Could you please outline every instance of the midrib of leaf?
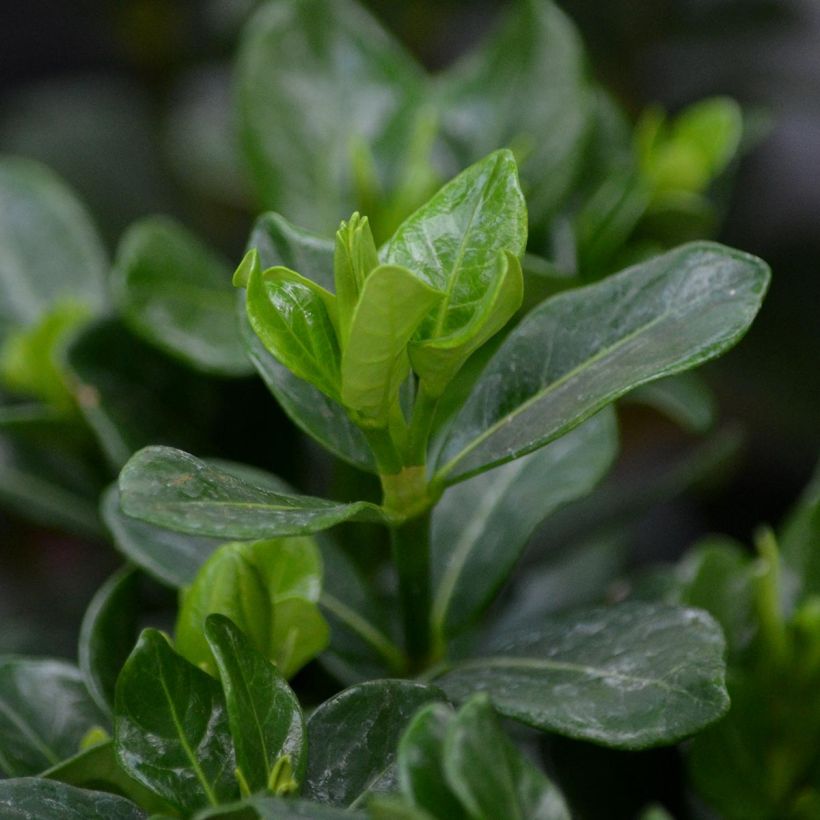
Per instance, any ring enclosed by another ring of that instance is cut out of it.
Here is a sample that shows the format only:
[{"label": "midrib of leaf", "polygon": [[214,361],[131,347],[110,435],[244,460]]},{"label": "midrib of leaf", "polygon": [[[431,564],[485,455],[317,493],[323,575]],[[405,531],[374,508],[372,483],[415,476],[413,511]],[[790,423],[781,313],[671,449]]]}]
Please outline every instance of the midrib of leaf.
[{"label": "midrib of leaf", "polygon": [[347,805],[347,809],[352,810],[357,808],[361,805],[361,801],[368,797],[372,794],[371,790],[375,784],[379,782],[391,768],[395,765],[395,760],[378,770],[367,782],[362,788],[359,794]]},{"label": "midrib of leaf", "polygon": [[[443,480],[454,466],[476,448],[499,430],[514,422],[517,417],[531,406],[550,394],[572,378],[613,353],[633,339],[669,317],[672,313],[667,311],[623,337],[611,346],[603,349],[596,354],[580,363],[574,368],[522,403],[511,412],[505,415],[486,430],[475,438],[437,472],[434,480]],[[597,405],[572,421],[579,424],[598,410],[632,388],[667,374],[673,365],[668,365],[649,378],[621,391],[616,391],[616,398],[603,400],[603,404]],[[520,457],[548,443],[551,438],[527,449],[513,458]],[[558,435],[553,434],[553,440]]]},{"label": "midrib of leaf", "polygon": [[0,711],[29,741],[53,766],[59,763],[60,759],[30,725],[24,721],[16,714],[11,709],[5,700],[0,700]]},{"label": "midrib of leaf", "polygon": [[484,529],[487,522],[495,511],[498,504],[511,485],[527,465],[521,463],[518,469],[509,471],[509,475],[502,480],[493,484],[489,503],[482,503],[479,513],[473,517],[470,523],[462,532],[453,550],[453,558],[448,565],[435,596],[432,609],[432,617],[433,625],[442,631],[451,600],[457,583],[468,558]]},{"label": "midrib of leaf", "polygon": [[364,640],[380,653],[393,672],[400,670],[404,667],[404,659],[400,651],[386,635],[348,606],[329,593],[322,591],[319,603],[324,606],[343,621]]},{"label": "midrib of leaf", "polygon": [[208,781],[200,767],[199,763],[188,742],[186,734],[177,714],[174,702],[168,689],[164,674],[162,674],[162,659],[159,652],[155,650],[157,664],[160,670],[159,680],[166,698],[175,728],[184,751],[190,762],[199,781],[203,788],[210,803],[214,806],[218,805],[218,801]]},{"label": "midrib of leaf", "polygon": [[[259,740],[266,769],[266,773],[269,773],[272,767],[272,761],[269,755],[266,739],[262,727],[262,720],[257,710],[256,702],[251,693],[248,682],[245,677],[244,671],[240,666],[238,671],[244,694],[250,706]],[[240,734],[244,734],[244,730]]]}]

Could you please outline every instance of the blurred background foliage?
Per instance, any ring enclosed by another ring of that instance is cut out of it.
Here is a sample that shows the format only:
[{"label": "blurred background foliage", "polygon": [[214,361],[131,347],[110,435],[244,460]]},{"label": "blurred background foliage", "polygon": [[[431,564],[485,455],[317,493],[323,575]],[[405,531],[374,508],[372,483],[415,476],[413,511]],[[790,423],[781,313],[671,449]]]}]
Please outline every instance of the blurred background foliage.
[{"label": "blurred background foliage", "polygon": [[[779,522],[806,482],[820,450],[820,230],[820,6],[810,0],[567,0],[560,4],[581,29],[594,76],[608,88],[635,123],[651,105],[672,113],[715,94],[733,96],[743,107],[746,152],[726,190],[715,193],[721,217],[720,240],[764,257],[774,269],[773,287],[757,322],[741,346],[705,372],[718,400],[720,425],[715,437],[703,442],[644,406],[626,405],[622,414],[623,455],[613,476],[588,500],[554,518],[531,552],[558,556],[547,568],[558,607],[568,579],[592,599],[625,566],[675,558],[697,537],[716,530],[746,542],[760,522]],[[155,212],[172,215],[230,260],[239,260],[257,206],[236,148],[231,69],[242,25],[257,4],[251,0],[32,1],[4,5],[0,20],[0,152],[39,159],[60,174],[85,202],[112,257],[122,233],[136,219]],[[321,460],[318,449],[298,435],[257,378],[225,382],[189,371],[177,373],[161,353],[151,351],[163,380],[119,366],[130,354],[116,355],[127,331],[115,323],[87,341],[111,354],[105,382],[115,396],[125,379],[129,396],[142,396],[140,408],[119,408],[120,414],[141,416],[138,443],[150,435],[150,407],[157,402],[180,421],[178,442],[205,440],[204,452],[267,466],[303,488],[358,494],[354,483],[369,480]],[[95,527],[37,526],[5,508],[0,519],[0,617],[3,623],[2,650],[73,655],[77,625],[90,594],[119,562]],[[471,0],[370,0],[366,4],[430,71],[446,66],[482,38],[506,4]],[[110,464],[81,439],[71,444],[84,457],[48,467],[78,487],[78,498],[93,498],[113,476]],[[36,428],[34,450],[0,440],[0,462],[7,471],[27,460],[46,458],[48,435],[66,441],[64,430]],[[562,564],[558,546],[569,531],[587,545]],[[617,551],[601,543],[603,525],[622,527]],[[537,600],[544,600],[544,588],[531,585]]]}]

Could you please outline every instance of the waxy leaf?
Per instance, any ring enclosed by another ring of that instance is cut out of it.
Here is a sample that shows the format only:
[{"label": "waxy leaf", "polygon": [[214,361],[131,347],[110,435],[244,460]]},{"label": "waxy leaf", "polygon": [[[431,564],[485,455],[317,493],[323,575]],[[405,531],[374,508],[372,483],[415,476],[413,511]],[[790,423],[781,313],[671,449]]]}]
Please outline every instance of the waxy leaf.
[{"label": "waxy leaf", "polygon": [[588,493],[611,465],[617,451],[617,431],[614,413],[606,409],[575,430],[541,450],[449,488],[433,512],[431,536],[431,564],[433,583],[432,624],[440,637],[451,636],[468,626],[480,615],[511,571],[535,528],[556,508]]},{"label": "waxy leaf", "polygon": [[230,269],[228,263],[217,256],[184,228],[173,220],[161,217],[149,217],[132,225],[121,240],[114,265],[112,285],[122,317],[128,326],[148,342],[204,372],[228,375],[246,375],[251,368],[244,351],[235,312],[235,298],[230,285]]},{"label": "waxy leaf", "polygon": [[82,622],[79,640],[79,665],[90,693],[99,707],[109,715],[112,711],[116,681],[123,664],[133,648],[138,633],[139,575],[135,568],[125,567],[110,577],[96,593],[89,604]]},{"label": "waxy leaf", "polygon": [[357,414],[367,424],[378,427],[386,427],[390,410],[398,398],[399,388],[409,373],[410,367],[406,352],[406,346],[419,324],[431,308],[443,298],[443,293],[432,288],[408,269],[395,265],[381,265],[370,272],[363,285],[350,326],[350,336],[342,354],[342,403]]},{"label": "waxy leaf", "polygon": [[629,603],[550,619],[484,647],[480,656],[456,663],[437,680],[450,698],[463,702],[476,692],[487,692],[498,712],[544,730],[620,748],[639,748],[672,743],[717,720],[729,707],[724,681],[724,639],[715,621],[703,611],[656,605]]},{"label": "waxy leaf", "polygon": [[350,687],[321,705],[308,720],[308,746],[310,750],[307,775],[302,794],[322,803],[351,807],[362,805],[371,794],[394,790],[396,777],[395,766],[396,750],[400,736],[416,710],[427,702],[445,699],[437,687],[405,680],[375,680]]},{"label": "waxy leaf", "polygon": [[306,496],[278,493],[235,477],[225,470],[214,467],[184,452],[165,447],[148,447],[136,454],[123,469],[119,482],[122,508],[127,515],[178,531],[227,539],[250,539],[309,533],[324,529],[347,520],[383,521],[378,507],[366,502],[342,503]]},{"label": "waxy leaf", "polygon": [[10,778],[36,774],[79,752],[81,740],[90,729],[105,722],[105,717],[90,698],[79,671],[73,666],[63,661],[6,657],[0,659],[0,771]]},{"label": "waxy leaf", "polygon": [[448,785],[466,808],[470,817],[491,820],[502,817],[520,820],[570,820],[570,814],[561,794],[542,772],[526,759],[505,735],[487,697],[479,695],[467,702],[450,721],[444,744],[444,770]]},{"label": "waxy leaf", "polygon": [[[426,279],[431,286],[446,295],[422,323],[411,349],[411,359],[418,375],[429,383],[434,394],[439,394],[474,348],[473,340],[482,335],[482,328],[488,324],[497,331],[519,306],[521,298],[520,272],[517,268],[518,285],[511,297],[498,295],[504,309],[500,316],[493,315],[494,302],[488,305],[487,297],[504,290],[503,284],[510,267],[499,268],[499,260],[507,252],[517,258],[524,253],[527,234],[526,206],[519,185],[515,160],[509,151],[497,151],[464,171],[446,185],[402,224],[382,251],[387,263],[404,266]],[[451,353],[445,357],[428,356],[415,357],[415,347],[426,352],[425,343],[442,343]]]},{"label": "waxy leaf", "polygon": [[578,34],[570,20],[552,2],[516,2],[511,14],[480,48],[468,54],[445,74],[441,118],[442,131],[464,165],[501,146],[511,147],[520,158],[531,222],[539,225],[554,211],[571,186],[583,158],[586,132],[593,110],[594,99],[587,80],[583,48]]},{"label": "waxy leaf", "polygon": [[504,341],[483,372],[466,403],[452,423],[441,454],[438,480],[451,483],[532,451],[563,434],[608,403],[643,383],[691,368],[724,352],[745,333],[758,310],[769,280],[768,268],[761,260],[714,243],[700,242],[685,245],[591,286],[556,295],[531,312]]},{"label": "waxy leaf", "polygon": [[[361,430],[353,424],[342,407],[311,384],[297,377],[271,355],[251,328],[244,305],[244,294],[240,301],[240,324],[247,353],[259,373],[284,410],[294,423],[336,455],[364,470],[376,471],[373,456]],[[265,214],[257,220],[249,241],[249,247],[257,249],[262,269],[281,266],[296,270],[329,291],[333,290],[334,246],[330,241],[293,226],[277,214]]]},{"label": "waxy leaf", "polygon": [[358,146],[372,146],[381,170],[392,176],[399,170],[405,155],[402,145],[410,131],[404,109],[412,108],[421,91],[422,72],[402,49],[361,6],[348,0],[288,0],[263,6],[248,23],[238,62],[240,127],[248,163],[263,204],[289,215],[295,222],[315,230],[331,232],[356,206],[356,181],[351,168]]},{"label": "waxy leaf", "polygon": [[206,637],[217,666],[225,695],[229,722],[235,745],[237,766],[252,792],[261,791],[268,787],[270,775],[279,759],[288,754],[297,782],[302,780],[306,763],[305,730],[301,709],[296,696],[268,659],[254,649],[247,637],[228,619],[220,615],[210,615],[205,624]]},{"label": "waxy leaf", "polygon": [[102,792],[88,790],[41,778],[27,777],[0,781],[0,814],[8,820],[145,820],[147,815],[140,807],[125,798]]},{"label": "waxy leaf", "polygon": [[238,786],[234,776],[235,760],[222,691],[218,683],[175,653],[164,634],[147,628],[142,634],[136,647],[123,668],[117,684],[115,714],[115,744],[119,765],[133,778],[181,810],[187,811],[228,801],[238,796]]},{"label": "waxy leaf", "polygon": [[44,166],[29,160],[3,157],[0,162],[0,245],[4,250],[0,266],[0,340],[14,327],[33,324],[58,303],[72,302],[98,312],[104,305],[105,279],[108,262],[100,239],[87,213],[60,179]]}]

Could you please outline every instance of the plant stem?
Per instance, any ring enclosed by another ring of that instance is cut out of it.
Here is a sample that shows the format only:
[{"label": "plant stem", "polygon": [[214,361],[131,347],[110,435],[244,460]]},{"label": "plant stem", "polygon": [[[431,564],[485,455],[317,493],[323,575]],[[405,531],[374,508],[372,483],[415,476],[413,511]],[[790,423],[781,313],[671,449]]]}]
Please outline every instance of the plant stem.
[{"label": "plant stem", "polygon": [[401,472],[403,466],[401,457],[396,448],[389,431],[387,428],[361,428],[376,459],[380,475],[393,475]]},{"label": "plant stem", "polygon": [[761,634],[769,649],[773,661],[779,664],[787,661],[789,652],[789,641],[783,617],[780,599],[780,564],[778,547],[774,535],[769,528],[761,528],[756,535],[755,541],[760,558],[760,569],[757,579],[757,610],[760,623]]},{"label": "plant stem", "polygon": [[426,387],[426,383],[422,380],[419,384],[412,415],[410,423],[406,461],[408,465],[421,465],[426,463],[427,446],[434,419],[439,397],[431,395]]},{"label": "plant stem", "polygon": [[424,666],[430,652],[430,544],[429,540],[430,516],[429,511],[391,529],[391,537],[393,556],[399,578],[399,593],[405,638],[405,647],[413,668],[420,668]]}]

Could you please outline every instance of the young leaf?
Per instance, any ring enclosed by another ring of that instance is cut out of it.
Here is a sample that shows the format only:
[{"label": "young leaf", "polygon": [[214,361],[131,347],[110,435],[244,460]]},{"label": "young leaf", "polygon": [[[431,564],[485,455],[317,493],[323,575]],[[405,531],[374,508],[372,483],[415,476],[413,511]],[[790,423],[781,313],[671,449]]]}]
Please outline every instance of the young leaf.
[{"label": "young leaf", "polygon": [[235,298],[230,286],[230,270],[228,264],[175,221],[165,217],[149,217],[131,225],[119,245],[113,271],[112,287],[123,319],[132,330],[148,342],[204,372],[226,375],[246,375],[251,369],[244,351],[235,314]]},{"label": "young leaf", "polygon": [[64,661],[7,657],[0,659],[0,772],[11,778],[36,774],[72,756],[79,750],[82,739],[91,728],[105,723],[105,717],[90,698],[78,669]]},{"label": "young leaf", "polygon": [[57,303],[70,301],[98,313],[104,306],[105,280],[108,264],[102,243],[87,213],[60,179],[44,166],[26,159],[5,157],[0,162],[0,244],[4,249],[0,270],[0,341],[15,326],[34,324]]},{"label": "young leaf", "polygon": [[220,615],[210,615],[205,622],[205,633],[217,667],[225,695],[229,722],[235,744],[237,765],[252,792],[268,789],[271,773],[281,756],[289,756],[297,783],[303,779],[306,762],[305,729],[301,709],[294,693],[267,658],[254,649],[247,637],[228,619]]},{"label": "young leaf", "polygon": [[405,155],[402,143],[409,129],[391,127],[420,96],[422,73],[412,60],[362,7],[348,0],[287,0],[263,7],[247,24],[238,63],[240,125],[246,156],[263,204],[287,214],[298,223],[312,229],[330,232],[356,207],[351,162],[356,144],[372,145],[381,166],[398,167]]},{"label": "young leaf", "polygon": [[421,705],[431,701],[444,699],[440,690],[434,686],[403,680],[376,680],[350,687],[321,705],[308,720],[308,746],[311,751],[303,794],[312,800],[352,808],[361,805],[371,794],[391,791],[396,783],[395,763],[398,741],[410,718]]},{"label": "young leaf", "polygon": [[[352,423],[344,409],[312,385],[295,376],[271,355],[251,328],[245,307],[245,294],[239,299],[240,325],[247,353],[259,373],[284,410],[295,424],[339,457],[362,469],[373,472],[376,468],[373,456],[361,430]],[[249,241],[249,247],[257,249],[262,269],[283,266],[298,271],[329,291],[333,289],[334,246],[332,242],[293,226],[277,214],[265,214],[257,220]]]},{"label": "young leaf", "polygon": [[117,682],[114,734],[118,762],[127,774],[181,810],[189,812],[209,804],[214,805],[234,799],[239,793],[234,775],[235,760],[223,695],[218,683],[175,653],[164,635],[156,630],[143,630],[138,643],[125,665]]},{"label": "young leaf", "polygon": [[[421,345],[455,336],[459,344],[448,348],[450,355],[443,360],[411,357],[418,375],[440,391],[472,350],[470,344],[487,324],[497,327],[508,320],[520,303],[520,298],[501,298],[506,316],[496,316],[486,302],[487,293],[499,287],[499,258],[505,250],[517,258],[524,253],[527,233],[526,206],[519,185],[515,161],[509,151],[502,150],[491,154],[464,171],[446,185],[402,224],[383,250],[383,258],[387,263],[406,267],[426,279],[432,287],[446,294],[422,323],[415,338],[415,345]],[[469,328],[463,339],[458,331]],[[480,321],[473,321],[476,314],[482,317]]]},{"label": "young leaf", "polygon": [[25,777],[0,781],[0,814],[9,820],[143,820],[148,816],[139,806],[120,796],[79,788],[43,778]]},{"label": "young leaf", "polygon": [[366,425],[386,428],[390,411],[397,400],[399,389],[410,371],[405,348],[422,319],[443,297],[442,293],[432,288],[408,269],[395,265],[381,265],[370,272],[364,283],[351,321],[349,338],[342,354],[341,375],[342,381],[341,402],[357,414]]},{"label": "young leaf", "polygon": [[524,757],[506,737],[486,695],[477,695],[470,699],[458,712],[448,725],[443,751],[445,776],[450,789],[457,795],[470,817],[486,820],[503,817],[524,820],[570,820],[570,814],[561,794],[545,775]]},{"label": "young leaf", "polygon": [[342,503],[306,496],[278,493],[239,479],[222,469],[214,467],[184,452],[166,447],[148,447],[133,456],[120,475],[119,485],[122,509],[128,515],[161,526],[192,534],[223,538],[250,539],[303,534],[325,529],[346,520],[383,521],[378,507],[367,502]]},{"label": "young leaf", "polygon": [[759,259],[713,243],[701,242],[686,245],[590,286],[553,297],[531,312],[510,334],[487,365],[466,404],[452,422],[439,461],[438,481],[453,483],[537,449],[572,428],[606,404],[643,383],[691,368],[724,352],[742,336],[757,313],[769,279],[768,267]]},{"label": "young leaf", "polygon": [[90,693],[97,704],[105,713],[110,714],[113,706],[116,681],[121,668],[134,646],[138,630],[139,574],[134,568],[125,567],[110,577],[97,592],[88,606],[81,625],[79,641],[79,665]]},{"label": "young leaf", "polygon": [[342,222],[336,234],[333,261],[335,291],[339,304],[340,339],[343,348],[347,346],[350,336],[350,327],[355,309],[368,276],[379,264],[378,254],[367,217],[354,213],[348,222]]},{"label": "young leaf", "polygon": [[500,714],[513,717],[538,728],[615,747],[633,749],[672,743],[699,730],[721,716],[729,706],[724,681],[724,641],[719,626],[703,611],[656,605],[626,603],[615,607],[595,609],[583,613],[557,617],[486,646],[479,656],[455,663],[436,680],[453,700],[466,701],[474,692],[487,691]]},{"label": "young leaf", "polygon": [[541,224],[556,208],[568,191],[583,160],[587,128],[593,112],[594,99],[587,80],[583,47],[573,24],[554,3],[539,0],[516,3],[511,14],[498,30],[478,49],[470,53],[445,74],[443,80],[442,131],[455,150],[462,164],[468,163],[501,146],[512,147],[520,158],[532,224]]},{"label": "young leaf", "polygon": [[611,465],[617,450],[617,431],[614,412],[606,410],[546,448],[448,489],[433,513],[431,536],[431,563],[433,586],[432,624],[440,637],[450,637],[471,624],[479,616],[510,572],[536,526],[556,508],[588,493]]}]

